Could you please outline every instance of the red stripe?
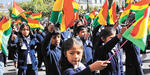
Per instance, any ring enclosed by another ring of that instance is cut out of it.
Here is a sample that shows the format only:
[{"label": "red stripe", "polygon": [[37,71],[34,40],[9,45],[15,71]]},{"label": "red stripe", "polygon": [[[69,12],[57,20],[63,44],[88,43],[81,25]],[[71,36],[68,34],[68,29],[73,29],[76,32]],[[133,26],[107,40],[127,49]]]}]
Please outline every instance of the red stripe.
[{"label": "red stripe", "polygon": [[20,13],[24,12],[24,11],[14,0],[13,4],[13,8],[17,9]]},{"label": "red stripe", "polygon": [[39,16],[43,13],[40,12],[39,14],[32,14],[32,16]]},{"label": "red stripe", "polygon": [[0,22],[0,30],[2,30],[2,26],[4,23],[8,21],[8,20],[5,16]]},{"label": "red stripe", "polygon": [[113,6],[112,12],[113,18],[113,22],[116,22],[117,17],[116,14],[116,5],[114,1]]},{"label": "red stripe", "polygon": [[144,17],[136,24],[132,30],[131,34],[130,32],[131,36],[133,36],[133,37],[137,35],[139,31],[141,23],[147,16],[148,10],[147,12],[148,8],[145,9]]},{"label": "red stripe", "polygon": [[28,23],[39,24],[40,24],[38,20],[30,19],[32,18],[27,18],[28,22]]},{"label": "red stripe", "polygon": [[144,5],[149,4],[149,0],[142,0],[134,4],[135,5],[141,6]]},{"label": "red stripe", "polygon": [[108,1],[106,0],[106,1],[102,8],[103,9],[102,14],[105,20],[106,20],[108,11]]}]

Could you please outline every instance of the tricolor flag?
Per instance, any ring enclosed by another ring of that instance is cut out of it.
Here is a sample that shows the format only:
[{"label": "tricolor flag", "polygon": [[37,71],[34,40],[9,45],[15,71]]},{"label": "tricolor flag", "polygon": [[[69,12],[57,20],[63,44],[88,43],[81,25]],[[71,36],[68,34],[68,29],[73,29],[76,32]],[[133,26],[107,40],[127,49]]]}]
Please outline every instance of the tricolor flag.
[{"label": "tricolor flag", "polygon": [[139,19],[132,25],[126,30],[127,31],[123,33],[125,34],[121,35],[128,40],[129,40],[134,44],[144,51],[145,49],[147,37],[148,27],[148,20],[149,16],[148,12],[148,8],[146,8],[144,14],[144,16]]},{"label": "tricolor flag", "polygon": [[15,23],[15,25],[19,24],[20,25],[24,23],[19,19],[13,23]]},{"label": "tricolor flag", "polygon": [[2,50],[5,55],[8,55],[8,51],[7,47],[8,45],[8,41],[12,31],[11,24],[11,20],[6,18],[5,16],[0,22],[0,50]]},{"label": "tricolor flag", "polygon": [[79,19],[78,11],[79,5],[77,2],[73,1],[72,2],[72,3],[75,15],[75,20]]},{"label": "tricolor flag", "polygon": [[97,14],[97,18],[94,19],[98,19],[97,20],[100,25],[107,25],[107,21],[106,18],[107,20],[108,7],[108,2],[109,1],[105,0],[105,2],[100,11],[98,15]]},{"label": "tricolor flag", "polygon": [[56,0],[52,9],[52,10],[50,18],[50,22],[55,23],[60,23],[61,25],[62,16],[62,12],[64,0]]},{"label": "tricolor flag", "polygon": [[37,14],[32,14],[32,18],[36,20],[39,20],[40,21],[42,16],[42,12],[41,12]]},{"label": "tricolor flag", "polygon": [[89,17],[92,19],[96,18],[95,17],[95,10],[93,10],[90,14],[89,12]]},{"label": "tricolor flag", "polygon": [[24,12],[24,10],[14,1],[13,0],[13,4],[12,15],[11,13],[12,17],[13,18],[19,17],[20,14]]},{"label": "tricolor flag", "polygon": [[69,27],[73,26],[74,24],[75,16],[74,12],[73,3],[72,5],[73,0],[64,0],[63,9],[64,12],[63,17],[64,20],[61,21],[65,21],[61,23],[63,24],[60,24],[65,26],[61,26],[61,32],[62,32],[68,28]]},{"label": "tricolor flag", "polygon": [[126,0],[125,7],[129,6],[127,5],[133,2],[133,0]]},{"label": "tricolor flag", "polygon": [[40,23],[39,21],[34,19],[28,18],[27,17],[28,21],[28,24],[32,30],[35,29],[39,29],[44,30],[44,28]]},{"label": "tricolor flag", "polygon": [[116,5],[115,1],[114,1],[110,9],[109,10],[107,18],[107,23],[113,25],[114,25],[117,19],[116,12]]},{"label": "tricolor flag", "polygon": [[121,14],[119,21],[119,23],[120,23],[124,22],[127,18],[130,12],[131,4],[130,2],[128,5]]},{"label": "tricolor flag", "polygon": [[148,7],[149,5],[149,0],[142,0],[136,3],[131,5],[131,10],[135,12],[140,11]]}]

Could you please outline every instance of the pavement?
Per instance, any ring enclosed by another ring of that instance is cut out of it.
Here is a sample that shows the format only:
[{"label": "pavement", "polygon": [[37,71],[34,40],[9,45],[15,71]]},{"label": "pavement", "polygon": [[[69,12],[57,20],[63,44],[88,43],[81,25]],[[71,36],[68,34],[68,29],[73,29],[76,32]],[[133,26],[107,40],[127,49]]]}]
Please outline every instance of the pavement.
[{"label": "pavement", "polygon": [[[148,49],[146,54],[141,54],[142,61],[143,63],[142,67],[144,72],[144,75],[150,75],[150,49],[149,51]],[[17,70],[19,69],[16,69],[13,65],[13,61],[11,60],[7,60],[7,65],[4,69],[4,75],[17,75]],[[43,71],[38,71],[38,74],[41,75],[46,75],[45,70],[44,64],[42,64]],[[123,63],[125,59],[125,58],[124,54],[123,57]],[[124,68],[125,70],[125,65]]]}]

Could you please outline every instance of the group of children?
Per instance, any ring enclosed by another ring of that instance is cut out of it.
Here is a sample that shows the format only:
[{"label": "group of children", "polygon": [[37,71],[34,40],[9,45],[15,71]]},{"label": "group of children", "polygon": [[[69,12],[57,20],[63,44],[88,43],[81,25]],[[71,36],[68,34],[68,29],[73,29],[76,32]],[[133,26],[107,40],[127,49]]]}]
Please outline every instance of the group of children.
[{"label": "group of children", "polygon": [[[38,75],[38,70],[41,66],[42,61],[43,61],[46,68],[46,75],[126,75],[143,75],[143,72],[141,66],[142,63],[139,54],[140,49],[128,41],[123,47],[123,49],[126,53],[126,70],[125,74],[123,70],[122,55],[122,51],[118,51],[110,60],[108,60],[116,51],[125,40],[126,39],[122,38],[122,34],[126,31],[127,27],[123,27],[121,28],[119,33],[116,33],[119,31],[114,27],[106,27],[102,28],[101,26],[98,26],[94,29],[92,35],[89,31],[87,27],[82,20],[77,21],[74,26],[64,32],[60,32],[59,24],[54,25],[53,23],[48,23],[48,24],[45,29],[47,30],[43,31],[42,31],[38,29],[33,31],[30,28],[28,24],[22,24],[20,27],[19,31],[15,31],[15,27],[10,38],[8,47],[11,54],[11,49],[13,49],[13,54],[14,66],[18,68],[18,75]],[[37,53],[38,58],[36,57],[36,51]]]}]

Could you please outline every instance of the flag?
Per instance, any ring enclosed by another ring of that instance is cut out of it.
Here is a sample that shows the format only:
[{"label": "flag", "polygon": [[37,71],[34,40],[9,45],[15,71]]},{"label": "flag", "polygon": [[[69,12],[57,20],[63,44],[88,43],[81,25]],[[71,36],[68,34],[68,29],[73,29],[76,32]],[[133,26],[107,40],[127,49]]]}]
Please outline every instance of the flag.
[{"label": "flag", "polygon": [[96,18],[95,17],[95,10],[93,10],[90,14],[89,12],[89,17],[92,19]]},{"label": "flag", "polygon": [[134,24],[129,27],[130,28],[126,30],[122,36],[128,40],[129,40],[134,44],[144,51],[145,49],[147,37],[148,22],[148,16],[149,18],[148,13],[148,8],[146,8],[144,14],[144,16],[137,20]]},{"label": "flag", "polygon": [[144,9],[148,7],[149,5],[149,0],[142,0],[136,3],[131,5],[131,10],[136,12],[137,11],[143,10]]},{"label": "flag", "polygon": [[108,14],[107,19],[108,24],[110,24],[114,25],[117,19],[116,12],[116,3],[114,1],[110,9],[109,10]]},{"label": "flag", "polygon": [[64,28],[62,28],[61,31],[63,31],[63,29],[67,29],[69,27],[73,26],[74,24],[75,16],[72,2],[74,0],[64,0],[63,8],[64,14],[63,13],[64,17],[64,21],[66,22],[62,22],[66,25],[61,27],[66,27]]},{"label": "flag", "polygon": [[13,7],[12,12],[11,16],[12,14],[12,18],[16,18],[17,17],[23,12],[25,11],[14,1],[13,2]]},{"label": "flag", "polygon": [[73,1],[72,0],[73,10],[74,8],[74,13],[76,13],[79,7],[79,4],[77,2]]},{"label": "flag", "polygon": [[63,32],[64,32],[67,28],[65,24],[65,15],[63,15],[62,18],[62,22],[60,26],[60,31]]},{"label": "flag", "polygon": [[36,20],[39,20],[40,21],[42,16],[42,12],[41,12],[37,14],[32,14],[32,18]]},{"label": "flag", "polygon": [[20,12],[19,18],[21,21],[27,23],[27,18],[25,12],[21,13]]},{"label": "flag", "polygon": [[64,0],[56,0],[52,9],[51,15],[50,18],[50,22],[55,23],[60,23],[61,24],[62,17],[62,13],[63,5]]},{"label": "flag", "polygon": [[130,12],[131,4],[130,2],[128,5],[121,14],[119,21],[119,23],[120,23],[124,22],[127,18]]},{"label": "flag", "polygon": [[98,21],[99,17],[97,17],[93,20],[92,27],[96,27],[96,26],[100,25]]},{"label": "flag", "polygon": [[34,19],[28,18],[27,17],[28,21],[28,24],[32,30],[35,29],[39,29],[44,30],[44,28],[40,23],[39,21]]},{"label": "flag", "polygon": [[75,20],[78,20],[79,18],[78,10],[75,15]]},{"label": "flag", "polygon": [[127,5],[133,2],[133,0],[126,0],[125,7],[129,6]]},{"label": "flag", "polygon": [[107,19],[106,21],[108,9],[108,2],[109,1],[105,0],[105,2],[100,11],[98,15],[97,14],[99,24],[103,25],[107,25]]},{"label": "flag", "polygon": [[19,19],[13,23],[15,23],[15,25],[20,24],[20,25],[24,23]]},{"label": "flag", "polygon": [[5,16],[0,22],[0,50],[2,50],[5,55],[8,55],[8,51],[7,47],[8,45],[8,41],[12,31],[11,24],[11,20],[6,18]]}]

